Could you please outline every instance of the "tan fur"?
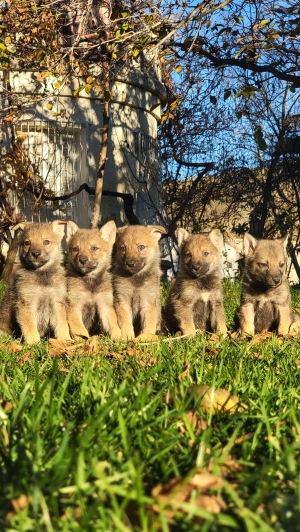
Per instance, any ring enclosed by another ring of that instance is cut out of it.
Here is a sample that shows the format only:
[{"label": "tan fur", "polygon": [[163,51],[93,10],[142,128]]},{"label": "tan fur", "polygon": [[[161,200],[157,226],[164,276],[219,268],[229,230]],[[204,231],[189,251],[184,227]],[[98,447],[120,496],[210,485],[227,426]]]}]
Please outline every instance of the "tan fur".
[{"label": "tan fur", "polygon": [[235,322],[240,332],[252,334],[274,331],[284,335],[288,333],[291,325],[299,318],[292,313],[290,293],[286,272],[286,263],[287,257],[286,252],[287,238],[272,240],[257,240],[249,234],[245,234],[244,239],[245,265],[243,275],[242,289],[240,306],[236,311]]},{"label": "tan fur", "polygon": [[115,261],[113,272],[113,280],[116,312],[123,339],[132,339],[136,335],[143,333],[154,334],[160,328],[161,316],[160,289],[160,280],[161,276],[159,242],[162,234],[166,234],[165,228],[158,226],[137,226],[124,227],[118,230]]},{"label": "tan fur", "polygon": [[223,245],[223,238],[220,230],[214,229],[208,236],[199,234],[191,235],[184,229],[178,229],[178,241],[180,252],[179,268],[177,277],[171,288],[164,313],[166,325],[170,332],[175,332],[179,330],[184,334],[193,334],[197,328],[211,332],[226,332],[225,314],[223,306],[222,286],[219,273],[220,261],[220,251]]},{"label": "tan fur", "polygon": [[26,343],[31,344],[39,342],[40,338],[52,332],[56,338],[63,341],[70,340],[69,330],[66,318],[66,282],[65,271],[62,265],[61,242],[64,235],[64,227],[58,220],[50,224],[45,223],[21,224],[17,227],[23,230],[19,235],[19,253],[21,265],[5,295],[0,307],[0,315],[1,331],[7,333],[15,333],[23,336]]},{"label": "tan fur", "polygon": [[110,271],[112,251],[116,236],[116,226],[114,221],[110,221],[100,229],[79,229],[75,223],[67,222],[67,238],[69,250],[69,261],[67,271],[68,300],[67,307],[67,316],[72,337],[82,336],[87,338],[90,334],[108,333],[112,339],[120,338],[121,334],[118,324],[113,302],[112,276]]}]

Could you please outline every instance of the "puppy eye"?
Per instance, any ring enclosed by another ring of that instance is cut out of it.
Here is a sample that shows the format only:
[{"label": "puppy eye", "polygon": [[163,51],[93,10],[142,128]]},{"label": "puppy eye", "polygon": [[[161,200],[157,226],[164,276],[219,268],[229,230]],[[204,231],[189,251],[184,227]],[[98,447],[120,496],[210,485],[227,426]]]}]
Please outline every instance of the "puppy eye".
[{"label": "puppy eye", "polygon": [[143,245],[139,245],[138,248],[140,251],[146,248],[145,247],[144,245]]},{"label": "puppy eye", "polygon": [[120,250],[124,252],[126,250],[126,246],[125,245],[121,245],[120,248]]},{"label": "puppy eye", "polygon": [[187,256],[185,257],[189,257],[187,258],[191,257],[191,252],[187,251],[185,255]]},{"label": "puppy eye", "polygon": [[93,251],[97,251],[99,248],[95,246],[92,246],[91,249]]},{"label": "puppy eye", "polygon": [[43,243],[45,245],[49,245],[50,243],[50,241],[48,240],[44,240]]},{"label": "puppy eye", "polygon": [[263,267],[267,267],[269,265],[266,263],[259,263],[259,266]]},{"label": "puppy eye", "polygon": [[209,252],[205,252],[207,251],[203,252],[203,256],[206,257],[209,255]]},{"label": "puppy eye", "polygon": [[29,246],[30,245],[30,241],[29,240],[25,240],[27,241],[24,241],[23,245],[25,246]]},{"label": "puppy eye", "polygon": [[76,252],[80,251],[79,250],[78,246],[74,246],[72,249],[72,251]]}]

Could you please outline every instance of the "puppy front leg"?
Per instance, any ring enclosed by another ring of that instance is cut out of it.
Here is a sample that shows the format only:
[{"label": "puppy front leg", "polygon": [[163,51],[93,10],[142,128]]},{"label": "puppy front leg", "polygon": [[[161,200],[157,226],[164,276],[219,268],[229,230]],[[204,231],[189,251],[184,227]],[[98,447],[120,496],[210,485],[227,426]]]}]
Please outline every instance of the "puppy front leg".
[{"label": "puppy front leg", "polygon": [[240,333],[247,333],[254,336],[255,332],[254,321],[255,317],[254,306],[252,303],[248,303],[241,305],[241,306],[238,312],[238,316],[240,325],[239,330]]},{"label": "puppy front leg", "polygon": [[84,324],[82,318],[82,309],[68,302],[67,307],[67,319],[72,337],[82,337],[89,338],[89,333]]},{"label": "puppy front leg", "polygon": [[143,303],[142,307],[140,311],[141,317],[141,334],[155,334],[157,329],[158,322],[160,322],[159,311],[156,301],[151,302]]},{"label": "puppy front leg", "polygon": [[288,334],[291,325],[292,319],[290,306],[288,305],[283,305],[285,306],[280,306],[278,307],[279,313],[279,319],[278,334],[284,335]]},{"label": "puppy front leg", "polygon": [[26,303],[19,301],[16,307],[16,318],[19,324],[21,331],[26,343],[31,345],[40,341],[40,335],[38,331],[37,318],[37,311],[35,307]]},{"label": "puppy front leg", "polygon": [[193,311],[192,307],[190,306],[175,305],[174,308],[174,313],[175,317],[179,324],[179,327],[183,335],[194,335],[195,333],[195,327]]},{"label": "puppy front leg", "polygon": [[119,300],[115,305],[116,314],[118,323],[121,331],[122,338],[126,340],[130,340],[134,338],[133,318],[132,310],[129,303],[124,300]]},{"label": "puppy front leg", "polygon": [[113,306],[113,298],[111,294],[107,298],[102,293],[101,296],[97,301],[97,307],[99,316],[103,326],[104,332],[108,333],[112,340],[116,340],[121,338],[121,331],[118,325],[117,317],[116,312]]},{"label": "puppy front leg", "polygon": [[67,320],[66,306],[65,302],[58,301],[55,306],[53,310],[54,310],[55,323],[54,328],[54,333],[56,338],[61,341],[67,341],[71,340],[69,329],[69,326]]},{"label": "puppy front leg", "polygon": [[222,303],[217,301],[215,309],[216,319],[216,330],[220,332],[221,333],[225,334],[227,333],[226,320],[224,308]]}]

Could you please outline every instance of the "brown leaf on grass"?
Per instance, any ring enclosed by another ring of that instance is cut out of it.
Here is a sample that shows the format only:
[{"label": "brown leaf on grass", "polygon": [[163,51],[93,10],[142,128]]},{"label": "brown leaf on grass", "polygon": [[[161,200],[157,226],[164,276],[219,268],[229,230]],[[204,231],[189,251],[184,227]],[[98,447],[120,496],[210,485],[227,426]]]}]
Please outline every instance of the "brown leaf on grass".
[{"label": "brown leaf on grass", "polygon": [[234,444],[240,444],[244,441],[246,441],[252,439],[255,433],[256,432],[251,432],[237,438],[234,442]]},{"label": "brown leaf on grass", "polygon": [[59,340],[50,337],[49,342],[51,346],[48,350],[48,354],[52,357],[65,355],[67,354],[75,356],[76,354],[77,349],[78,349],[85,346],[85,343],[79,343],[71,344],[67,342],[63,342]]},{"label": "brown leaf on grass", "polygon": [[99,353],[99,344],[98,346],[99,336],[97,335],[95,335],[90,338],[87,341],[84,346],[83,353],[85,355],[89,355],[93,353]]},{"label": "brown leaf on grass", "polygon": [[[207,422],[203,419],[196,413],[190,411],[185,414],[185,416],[188,422],[191,426],[196,435],[207,429]],[[179,431],[183,434],[186,433],[186,427],[184,422],[181,422],[178,426]]]},{"label": "brown leaf on grass", "polygon": [[200,495],[200,496],[196,498],[195,503],[198,507],[203,508],[208,511],[214,514],[216,514],[220,513],[220,511],[228,509],[227,508],[227,506],[225,502],[221,497],[205,495]]},{"label": "brown leaf on grass", "polygon": [[203,490],[208,489],[214,487],[219,487],[223,486],[223,482],[221,478],[214,475],[206,471],[202,471],[198,473],[197,473],[191,478],[189,480],[189,484],[190,484],[194,487],[200,490]]},{"label": "brown leaf on grass", "polygon": [[17,361],[17,365],[20,367],[21,367],[28,361],[33,357],[33,351],[29,351],[19,357]]},{"label": "brown leaf on grass", "polygon": [[13,512],[9,512],[6,516],[6,520],[10,520],[13,516],[21,510],[27,507],[30,503],[32,499],[32,497],[28,497],[28,496],[23,494],[19,497],[11,500],[11,504],[13,508]]},{"label": "brown leaf on grass", "polygon": [[300,360],[296,359],[295,358],[294,362],[297,368],[300,368]]},{"label": "brown leaf on grass", "polygon": [[[175,517],[175,509],[185,514],[188,512],[180,507],[180,503],[190,502],[192,493],[195,490],[203,492],[213,488],[220,488],[224,485],[222,479],[206,471],[200,471],[187,480],[181,477],[172,478],[166,485],[160,484],[152,489],[151,495],[157,501],[152,505],[152,509],[156,512],[160,512],[161,506],[166,506],[167,508],[163,510],[165,514],[170,517]],[[203,508],[213,513],[218,513],[222,510],[226,510],[226,504],[220,496],[210,495],[201,493],[192,501],[196,506]]]},{"label": "brown leaf on grass", "polygon": [[119,360],[124,360],[124,359],[123,355],[117,352],[112,352],[111,350],[108,354],[108,356],[110,356]]},{"label": "brown leaf on grass", "polygon": [[253,357],[257,358],[262,359],[264,355],[260,353],[256,352],[254,352],[253,354],[252,352],[252,357]]},{"label": "brown leaf on grass", "polygon": [[295,336],[299,334],[300,324],[300,320],[296,320],[296,321],[292,323],[289,329],[289,332],[287,336]]},{"label": "brown leaf on grass", "polygon": [[208,356],[214,355],[218,355],[220,354],[220,350],[213,349],[208,346],[206,346],[205,349],[205,354]]},{"label": "brown leaf on grass", "polygon": [[239,337],[239,333],[236,331],[232,332],[228,330],[227,333],[227,334],[229,337],[230,338],[235,339]]},{"label": "brown leaf on grass", "polygon": [[66,342],[64,342],[55,338],[49,338],[49,344],[53,347],[57,349],[63,350],[62,351],[66,349],[69,344]]},{"label": "brown leaf on grass", "polygon": [[[229,454],[226,458],[224,462],[222,462],[221,469],[221,474],[225,476],[232,472],[237,471],[241,471],[243,468],[241,464],[231,455]],[[213,468],[213,463],[211,463],[211,464]]]},{"label": "brown leaf on grass", "polygon": [[13,353],[17,353],[21,351],[22,351],[23,347],[18,341],[12,341],[9,346],[9,350],[13,352]]},{"label": "brown leaf on grass", "polygon": [[4,412],[6,412],[10,411],[13,407],[14,405],[11,403],[5,400],[1,397],[0,398],[0,405]]},{"label": "brown leaf on grass", "polygon": [[69,369],[62,367],[58,369],[60,370],[58,371],[68,373],[71,371]]},{"label": "brown leaf on grass", "polygon": [[183,371],[183,372],[178,375],[178,378],[179,380],[184,379],[185,376],[188,375],[190,366],[190,364],[185,364]]},{"label": "brown leaf on grass", "polygon": [[159,338],[158,335],[153,334],[149,333],[145,333],[141,334],[132,340],[134,341],[133,342],[139,343],[140,342],[147,343],[158,342]]},{"label": "brown leaf on grass", "polygon": [[214,333],[210,334],[210,338],[209,336],[208,342],[213,344],[219,342],[220,340],[220,336],[217,334]]},{"label": "brown leaf on grass", "polygon": [[[274,335],[274,333],[270,332],[264,332],[266,333],[256,334],[248,339],[250,340],[250,343],[251,345],[255,345],[259,343],[263,342],[268,339],[273,337]],[[279,340],[278,338],[277,336],[277,340]]]},{"label": "brown leaf on grass", "polygon": [[238,396],[230,394],[227,390],[223,389],[219,389],[213,388],[207,385],[203,385],[199,386],[194,386],[189,388],[189,392],[194,394],[196,398],[200,398],[200,402],[198,404],[201,411],[214,414],[221,412],[224,413],[232,413],[244,411],[248,409],[247,405],[243,404],[240,400]]}]

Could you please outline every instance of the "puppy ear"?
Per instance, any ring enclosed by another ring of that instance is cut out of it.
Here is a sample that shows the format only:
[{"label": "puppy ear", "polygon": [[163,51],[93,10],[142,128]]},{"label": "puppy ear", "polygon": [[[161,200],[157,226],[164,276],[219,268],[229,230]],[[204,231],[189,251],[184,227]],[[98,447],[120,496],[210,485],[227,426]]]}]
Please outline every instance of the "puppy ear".
[{"label": "puppy ear", "polygon": [[179,228],[177,232],[178,245],[179,247],[180,248],[185,240],[188,238],[189,234],[189,232],[183,228]]},{"label": "puppy ear", "polygon": [[247,232],[244,236],[243,245],[244,254],[247,256],[252,254],[255,250],[257,246],[258,242],[253,236],[248,233]]},{"label": "puppy ear", "polygon": [[152,236],[154,237],[159,241],[163,233],[164,234],[168,234],[165,228],[161,226],[151,225],[150,225],[146,227],[151,230],[150,231],[150,236]]},{"label": "puppy ear", "polygon": [[59,234],[62,236],[65,234],[65,227],[66,223],[64,221],[58,220],[56,220],[50,223],[54,233]]},{"label": "puppy ear", "polygon": [[72,221],[67,221],[67,236],[66,240],[68,241],[79,229],[79,227]]},{"label": "puppy ear", "polygon": [[209,234],[209,237],[213,245],[219,250],[221,250],[224,245],[223,236],[220,230],[216,228],[217,229],[213,229]]},{"label": "puppy ear", "polygon": [[109,242],[112,244],[115,242],[116,238],[116,234],[117,230],[115,222],[112,220],[108,222],[100,229],[101,236],[105,242]]},{"label": "puppy ear", "polygon": [[286,235],[286,236],[279,238],[278,241],[281,245],[282,243],[282,245],[285,249],[288,243],[289,235]]},{"label": "puppy ear", "polygon": [[117,228],[117,235],[120,235],[123,231],[129,227],[130,226],[127,225]]}]

